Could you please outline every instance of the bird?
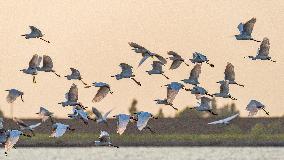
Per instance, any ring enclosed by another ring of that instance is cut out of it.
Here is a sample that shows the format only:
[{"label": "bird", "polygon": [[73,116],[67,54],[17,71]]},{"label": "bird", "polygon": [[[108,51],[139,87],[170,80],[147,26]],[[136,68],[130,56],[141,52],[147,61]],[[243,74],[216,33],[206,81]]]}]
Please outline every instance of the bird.
[{"label": "bird", "polygon": [[200,84],[198,78],[199,80],[199,76],[201,73],[201,64],[196,64],[191,71],[190,74],[189,78],[187,79],[182,80],[182,82],[186,83],[187,84],[197,85]]},{"label": "bird", "polygon": [[117,124],[117,133],[120,135],[122,135],[126,129],[129,122],[131,118],[131,116],[126,114],[120,114],[113,116],[113,118],[117,118],[118,119]]},{"label": "bird", "polygon": [[95,120],[97,123],[104,123],[108,125],[107,120],[108,115],[109,115],[112,110],[111,110],[107,112],[103,115],[102,114],[102,113],[98,111],[95,107],[92,107],[92,111],[96,117]]},{"label": "bird", "polygon": [[99,141],[96,141],[94,142],[96,146],[107,146],[119,148],[119,146],[114,145],[111,143],[110,136],[106,131],[101,131],[99,138]]},{"label": "bird", "polygon": [[22,102],[24,102],[23,98],[24,92],[21,91],[16,89],[7,89],[9,90],[4,90],[8,92],[9,92],[6,98],[6,100],[8,103],[12,103],[19,97],[21,97]]},{"label": "bird", "polygon": [[189,66],[189,64],[187,64],[183,58],[177,53],[173,51],[169,51],[167,54],[172,56],[167,59],[173,60],[172,61],[170,68],[172,70],[176,69],[183,63],[187,66]]},{"label": "bird", "polygon": [[218,115],[217,113],[213,112],[211,101],[213,100],[207,97],[203,96],[202,98],[201,96],[201,103],[198,102],[198,106],[192,107],[189,109],[194,109],[198,111],[204,111],[208,112],[213,115]]},{"label": "bird", "polygon": [[163,70],[162,69],[163,63],[162,63],[159,61],[153,61],[152,65],[152,69],[148,71],[145,71],[150,75],[155,74],[159,74],[163,75],[166,79],[169,79],[169,77],[165,75]]},{"label": "bird", "polygon": [[42,120],[42,122],[44,122],[48,120],[49,118],[53,124],[53,118],[52,117],[54,113],[53,113],[49,111],[45,108],[44,107],[40,107],[40,111],[35,114],[38,114]]},{"label": "bird", "polygon": [[27,135],[22,132],[23,131],[15,130],[8,130],[7,133],[7,139],[4,145],[5,149],[5,153],[6,157],[8,155],[8,151],[11,150],[18,141],[20,137],[21,136],[32,137],[29,135]]},{"label": "bird", "polygon": [[54,123],[52,126],[52,132],[50,136],[51,137],[59,138],[60,137],[64,135],[67,130],[74,131],[75,129],[69,127],[71,126],[61,123]]},{"label": "bird", "polygon": [[[239,86],[244,87],[244,85],[240,84],[235,81],[235,74],[234,67],[231,63],[227,62],[227,65],[225,70],[224,73],[225,77],[224,75],[224,79],[229,81],[229,84],[235,84]],[[220,81],[216,83],[221,83],[221,81]]]},{"label": "bird", "polygon": [[24,34],[20,36],[23,36],[27,39],[34,38],[38,38],[48,43],[49,43],[51,42],[42,38],[44,35],[45,34],[41,34],[43,33],[37,28],[33,26],[29,26],[29,27],[31,30],[32,31],[28,34]]},{"label": "bird", "polygon": [[158,118],[153,116],[152,114],[148,112],[141,111],[139,112],[134,113],[135,117],[134,115],[132,118],[137,124],[136,123],[138,130],[142,131],[144,128],[149,130],[152,133],[157,133],[153,131],[147,124],[150,119],[151,118],[158,119]]},{"label": "bird", "polygon": [[249,116],[253,116],[257,114],[258,110],[262,110],[267,114],[265,115],[269,115],[269,111],[268,113],[265,109],[266,106],[264,105],[260,102],[256,100],[251,100],[248,105],[247,104],[246,110],[249,111]]},{"label": "bird", "polygon": [[[264,37],[261,43],[260,48],[258,48],[257,55],[255,56],[249,56],[247,57],[253,60],[267,60],[271,61],[275,63],[276,61],[271,59],[270,55],[269,57],[270,44],[269,39],[266,37]],[[244,58],[246,58],[245,56]]]},{"label": "bird", "polygon": [[65,94],[65,97],[66,101],[64,102],[57,103],[60,104],[64,107],[67,106],[79,106],[84,109],[88,108],[86,107],[84,107],[81,102],[78,102],[78,90],[77,85],[73,84],[72,84],[71,88],[70,86],[69,92]]},{"label": "bird", "polygon": [[31,132],[33,136],[35,136],[34,129],[42,124],[40,123],[38,123],[31,125],[26,124],[25,122],[20,119],[19,119],[15,117],[14,116],[13,120],[20,128],[20,130],[25,131],[23,130],[27,130]]},{"label": "bird", "polygon": [[195,94],[196,95],[196,99],[200,99],[201,97],[199,96],[209,95],[207,96],[213,97],[213,95],[208,93],[208,91],[204,88],[200,86],[195,86],[191,89],[186,89],[184,90],[189,91],[192,93],[190,94]]},{"label": "bird", "polygon": [[29,63],[29,67],[26,69],[19,70],[26,74],[29,74],[33,76],[33,83],[36,83],[35,77],[38,73],[37,70],[40,64],[42,57],[41,57],[36,54],[35,53]]},{"label": "bird", "polygon": [[[93,99],[92,102],[99,102],[106,97],[108,93],[113,94],[113,92],[112,92],[109,84],[102,82],[95,82],[93,83],[92,83],[94,87],[98,87],[99,89]],[[92,86],[87,86],[84,88],[89,88]]]},{"label": "bird", "polygon": [[43,64],[42,67],[38,67],[37,69],[38,71],[51,72],[55,74],[56,76],[60,77],[59,73],[58,75],[54,69],[53,71],[53,62],[50,56],[46,55],[43,55],[42,62],[43,60]]},{"label": "bird", "polygon": [[213,96],[227,98],[229,98],[233,100],[237,100],[236,98],[232,97],[230,93],[229,92],[229,81],[227,80],[222,80],[224,81],[220,81],[216,83],[220,83],[220,92],[218,93],[213,94]]},{"label": "bird", "polygon": [[242,22],[237,26],[239,27],[237,27],[240,33],[237,35],[235,35],[235,38],[238,40],[252,40],[257,42],[261,42],[259,41],[254,39],[251,34],[252,34],[253,29],[256,22],[256,18],[251,18],[250,20],[245,23],[242,23]]},{"label": "bird", "polygon": [[219,120],[212,122],[208,123],[209,125],[214,124],[223,124],[227,125],[231,122],[230,121],[234,119],[238,116],[240,115],[238,114],[234,114],[236,115],[233,115],[224,119]]},{"label": "bird", "polygon": [[70,70],[71,70],[71,74],[69,75],[64,76],[69,80],[73,80],[71,79],[75,80],[79,80],[85,85],[87,85],[87,83],[85,83],[82,79],[82,77],[79,71],[79,70],[76,69],[71,67]]},{"label": "bird", "polygon": [[134,75],[133,74],[132,68],[134,68],[128,64],[124,63],[120,63],[121,71],[122,69],[121,73],[117,74],[113,76],[110,77],[114,77],[118,80],[126,78],[129,78],[133,80],[137,85],[141,86],[141,83],[137,81],[134,77],[136,76]]},{"label": "bird", "polygon": [[72,114],[68,114],[68,116],[69,118],[82,120],[84,123],[84,124],[88,125],[89,116],[88,116],[87,112],[85,112],[82,108],[77,106],[73,106],[73,112]]},{"label": "bird", "polygon": [[142,63],[150,57],[154,58],[155,56],[162,64],[166,64],[167,62],[167,60],[163,57],[157,54],[150,51],[142,46],[138,44],[133,42],[129,42],[128,44],[133,48],[131,49],[135,51],[135,53],[141,53],[143,58],[141,60],[139,63],[138,67],[142,65]]},{"label": "bird", "polygon": [[167,98],[162,100],[160,99],[153,100],[158,104],[162,104],[171,106],[173,109],[177,110],[179,109],[173,106],[173,102],[176,96],[179,92],[180,89],[184,89],[184,85],[180,83],[176,82],[171,82],[171,83],[164,86],[167,86]]},{"label": "bird", "polygon": [[201,63],[205,62],[207,64],[211,66],[209,67],[214,67],[214,65],[210,63],[209,62],[209,61],[206,56],[198,52],[194,52],[193,54],[193,58],[188,60],[192,61],[191,62],[195,64],[196,63]]}]

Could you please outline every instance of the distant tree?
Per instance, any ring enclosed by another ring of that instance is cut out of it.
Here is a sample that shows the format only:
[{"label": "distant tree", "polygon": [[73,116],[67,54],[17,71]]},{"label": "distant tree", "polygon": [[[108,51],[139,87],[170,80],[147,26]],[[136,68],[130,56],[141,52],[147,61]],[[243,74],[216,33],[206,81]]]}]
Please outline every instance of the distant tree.
[{"label": "distant tree", "polygon": [[3,111],[1,109],[0,112],[0,117],[4,117]]},{"label": "distant tree", "polygon": [[129,113],[132,114],[137,112],[138,111],[136,107],[138,102],[136,99],[133,99],[133,100],[129,109]]},{"label": "distant tree", "polygon": [[164,118],[164,114],[162,108],[160,108],[156,116],[159,118]]},{"label": "distant tree", "polygon": [[205,117],[205,113],[203,112],[196,111],[195,109],[190,109],[190,107],[186,107],[186,108],[177,113],[175,117],[178,118],[201,118]]}]

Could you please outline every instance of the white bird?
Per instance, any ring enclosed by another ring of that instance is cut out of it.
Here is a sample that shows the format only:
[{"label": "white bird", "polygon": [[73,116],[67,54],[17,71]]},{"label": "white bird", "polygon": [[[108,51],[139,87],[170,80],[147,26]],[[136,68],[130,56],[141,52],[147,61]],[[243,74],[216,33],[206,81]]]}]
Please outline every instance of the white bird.
[{"label": "white bird", "polygon": [[169,51],[168,54],[169,55],[173,56],[168,58],[171,60],[172,60],[172,65],[171,63],[170,69],[176,69],[183,63],[187,66],[189,66],[189,64],[187,64],[183,58],[177,53],[173,51]]},{"label": "white bird", "polygon": [[238,28],[238,29],[240,33],[237,35],[235,35],[235,38],[238,40],[252,40],[257,42],[261,42],[257,40],[254,39],[254,37],[253,39],[251,35],[254,27],[254,25],[256,22],[256,18],[253,18],[251,19],[245,23],[240,23],[237,28]]},{"label": "white bird", "polygon": [[118,119],[117,124],[117,133],[120,135],[122,135],[126,129],[129,122],[131,118],[131,116],[129,115],[123,114],[119,114],[115,116],[113,116],[113,117]]},{"label": "white bird", "polygon": [[64,107],[67,106],[79,106],[84,109],[88,108],[86,107],[84,107],[81,102],[78,102],[78,90],[77,85],[73,84],[72,84],[71,88],[70,86],[69,92],[65,94],[65,97],[66,101],[64,102],[57,103],[60,104]]},{"label": "white bird", "polygon": [[44,122],[48,120],[49,118],[53,124],[53,118],[52,120],[53,113],[49,111],[43,107],[40,107],[40,111],[37,113],[35,114],[38,114],[42,120],[42,122]]},{"label": "white bird", "polygon": [[164,86],[167,86],[167,98],[162,100],[160,99],[153,100],[158,104],[162,104],[171,106],[173,109],[178,110],[177,108],[173,106],[173,102],[176,96],[179,92],[180,89],[184,89],[184,85],[180,83],[176,82],[171,82],[171,83]]},{"label": "white bird", "polygon": [[189,78],[187,79],[182,80],[184,83],[189,84],[196,85],[200,84],[198,78],[199,80],[199,76],[201,73],[201,64],[196,64],[192,70],[191,70]]},{"label": "white bird", "polygon": [[56,72],[53,68],[53,62],[50,56],[46,55],[43,55],[43,63],[42,67],[38,67],[37,69],[38,71],[51,72],[55,74],[56,76],[60,77],[60,75],[56,73]]},{"label": "white bird", "polygon": [[21,135],[23,136],[30,137],[32,136],[30,136],[25,134],[21,131],[17,130],[8,130],[7,133],[8,136],[4,146],[5,146],[5,154],[7,157],[7,152],[13,148],[14,148],[14,146],[18,141]]},{"label": "white bird", "polygon": [[20,91],[16,89],[10,89],[8,90],[4,90],[8,92],[9,92],[6,98],[6,100],[8,103],[12,103],[19,97],[21,97],[22,102],[24,102],[23,98],[24,92]]},{"label": "white bird", "polygon": [[29,65],[27,69],[25,69],[19,70],[26,74],[29,74],[33,76],[33,83],[36,83],[35,77],[38,73],[37,70],[40,64],[42,57],[41,57],[36,54],[34,55],[33,56],[31,60],[30,59]]},{"label": "white bird", "polygon": [[219,120],[212,122],[208,123],[209,125],[214,124],[226,124],[226,125],[230,123],[230,121],[234,119],[238,116],[239,116],[239,114],[235,114],[235,115],[228,117],[224,119]]},{"label": "white bird", "polygon": [[[92,83],[94,87],[98,87],[99,89],[93,99],[92,102],[99,102],[106,97],[108,93],[113,94],[113,92],[112,92],[109,84],[102,82],[95,82],[93,83]],[[92,86],[87,86],[84,88],[89,88]]]},{"label": "white bird", "polygon": [[211,101],[213,100],[207,97],[201,97],[201,103],[198,102],[198,106],[196,106],[189,109],[196,109],[198,111],[205,111],[211,113],[213,115],[217,115],[219,114],[214,113],[212,109],[212,106]]},{"label": "white bird", "polygon": [[41,125],[41,123],[38,123],[31,125],[26,124],[25,122],[20,119],[19,119],[15,117],[14,116],[13,120],[20,128],[20,130],[25,131],[23,130],[27,130],[31,132],[33,136],[35,136],[34,131],[35,128]]},{"label": "white bird", "polygon": [[145,71],[150,75],[155,74],[159,74],[163,75],[166,79],[169,79],[169,77],[165,75],[163,69],[162,71],[162,67],[164,64],[159,61],[153,61],[152,65],[152,69],[148,71]]},{"label": "white bird", "polygon": [[41,34],[43,33],[37,28],[33,26],[29,26],[29,27],[31,30],[32,31],[28,34],[20,35],[23,36],[27,39],[34,38],[38,38],[48,43],[49,43],[51,42],[42,38],[44,35],[45,34]]},{"label": "white bird", "polygon": [[99,137],[99,141],[95,141],[95,145],[98,146],[109,146],[119,148],[119,146],[116,146],[111,143],[110,136],[106,131],[101,131],[101,133]]},{"label": "white bird", "polygon": [[209,63],[209,62],[208,58],[204,55],[200,53],[196,52],[193,53],[193,58],[188,60],[192,61],[191,62],[195,64],[196,63],[201,63],[205,62],[207,64],[211,66],[209,67],[214,67],[214,65]]},{"label": "white bird", "polygon": [[154,58],[155,56],[162,64],[166,64],[167,63],[166,59],[159,55],[150,51],[142,46],[137,44],[138,43],[131,42],[127,43],[134,49],[131,49],[135,51],[135,53],[141,53],[143,58],[141,60],[138,66],[139,67],[144,61],[150,57]]},{"label": "white bird", "polygon": [[209,94],[207,90],[204,88],[200,86],[195,86],[191,89],[184,89],[187,91],[191,91],[191,94],[195,94],[196,95],[196,99],[200,99],[201,97],[202,96],[207,95],[211,97],[213,97],[213,95]]},{"label": "white bird", "polygon": [[[240,84],[235,81],[235,75],[234,66],[230,63],[228,62],[225,70],[224,73],[225,77],[224,75],[224,79],[229,81],[229,84],[236,84],[240,86],[244,87],[244,85]],[[218,82],[216,83],[218,83],[222,82],[220,81]]]},{"label": "white bird", "polygon": [[133,80],[137,85],[141,86],[141,83],[137,81],[134,77],[136,76],[134,75],[133,74],[132,67],[133,69],[133,67],[125,63],[120,63],[121,71],[122,69],[121,73],[117,74],[113,76],[110,77],[114,77],[118,80],[126,78],[129,78]]},{"label": "white bird", "polygon": [[220,92],[218,93],[212,94],[217,97],[229,98],[233,100],[237,100],[236,98],[232,97],[230,93],[229,92],[229,81],[227,80],[223,81],[216,82],[221,84],[220,87]]},{"label": "white bird", "polygon": [[249,56],[247,57],[253,60],[268,60],[273,62],[277,62],[274,60],[273,61],[269,55],[270,45],[269,39],[266,36],[261,43],[260,48],[258,48],[257,55],[255,56]]},{"label": "white bird", "polygon": [[133,114],[135,114],[135,117],[132,117],[133,120],[136,121],[138,130],[142,131],[145,128],[149,130],[150,130],[151,133],[155,133],[147,124],[150,119],[151,118],[158,119],[158,118],[153,116],[152,114],[148,112],[141,111]]},{"label": "white bird", "polygon": [[247,104],[246,110],[249,111],[249,116],[253,116],[257,114],[258,110],[262,110],[267,114],[265,115],[269,115],[269,111],[268,113],[265,109],[265,105],[264,105],[260,102],[256,100],[251,100],[248,105]]},{"label": "white bird", "polygon": [[56,123],[52,125],[52,132],[50,136],[51,137],[59,138],[60,137],[64,135],[67,130],[73,131],[76,129],[71,129],[69,125],[67,125],[60,123]]},{"label": "white bird", "polygon": [[79,71],[79,70],[76,69],[71,67],[70,70],[71,70],[71,74],[69,75],[64,76],[69,80],[79,80],[85,85],[87,85],[87,83],[85,83],[82,79],[82,77]]},{"label": "white bird", "polygon": [[102,113],[98,111],[95,107],[92,107],[92,111],[96,117],[95,120],[97,123],[104,123],[108,125],[107,120],[108,115],[109,115],[112,110],[111,110],[107,112],[103,115],[102,114]]},{"label": "white bird", "polygon": [[82,108],[77,106],[73,106],[73,112],[72,114],[68,114],[68,116],[69,118],[82,120],[84,123],[84,124],[88,125],[89,116],[88,116],[87,112],[85,112]]}]

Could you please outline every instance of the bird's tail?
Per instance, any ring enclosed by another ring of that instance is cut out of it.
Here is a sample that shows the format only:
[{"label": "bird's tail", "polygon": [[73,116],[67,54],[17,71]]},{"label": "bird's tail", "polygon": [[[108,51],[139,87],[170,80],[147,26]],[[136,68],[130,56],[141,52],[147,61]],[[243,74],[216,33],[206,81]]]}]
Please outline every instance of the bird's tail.
[{"label": "bird's tail", "polygon": [[169,77],[162,73],[163,76],[167,79],[169,79]]},{"label": "bird's tail", "polygon": [[50,43],[50,41],[46,40],[41,37],[38,39],[40,39],[48,43]]},{"label": "bird's tail", "polygon": [[132,77],[131,79],[138,85],[141,86],[141,83],[136,80],[136,79]]}]

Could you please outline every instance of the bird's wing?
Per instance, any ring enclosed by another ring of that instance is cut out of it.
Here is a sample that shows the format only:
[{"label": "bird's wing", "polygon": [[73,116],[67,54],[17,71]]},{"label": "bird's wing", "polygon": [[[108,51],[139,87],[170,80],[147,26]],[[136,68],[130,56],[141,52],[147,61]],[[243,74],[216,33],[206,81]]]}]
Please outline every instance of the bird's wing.
[{"label": "bird's wing", "polygon": [[210,103],[212,99],[211,99],[207,97],[201,97],[201,105],[206,105]]},{"label": "bird's wing", "polygon": [[139,114],[138,115],[137,127],[140,131],[145,127],[146,127],[147,124],[151,116],[152,115],[147,112],[142,112]]},{"label": "bird's wing", "polygon": [[150,57],[151,56],[147,54],[146,53],[140,61],[138,65],[139,66],[141,66],[144,62],[144,61]]},{"label": "bird's wing", "polygon": [[41,123],[36,123],[38,124],[30,125],[29,128],[32,129],[33,129],[41,125]]},{"label": "bird's wing", "polygon": [[177,53],[173,51],[170,51],[166,54],[173,56],[173,58],[177,59],[181,59],[181,56]]},{"label": "bird's wing", "polygon": [[163,64],[167,64],[167,60],[163,57],[161,55],[155,54],[154,56]]},{"label": "bird's wing", "polygon": [[106,96],[109,92],[110,91],[109,87],[105,86],[101,87],[100,88],[97,92],[95,96],[92,101],[94,102],[98,102],[102,100],[102,99],[106,97]]},{"label": "bird's wing", "polygon": [[9,93],[6,98],[6,100],[8,103],[12,103],[16,100],[18,96],[13,94],[9,92]]},{"label": "bird's wing", "polygon": [[224,122],[223,118],[222,120],[219,120],[208,123],[209,125],[212,124],[220,124],[224,123]]},{"label": "bird's wing", "polygon": [[5,151],[8,151],[13,148],[16,143],[18,142],[19,138],[19,136],[14,136],[16,137],[9,137],[6,142],[5,145]]},{"label": "bird's wing", "polygon": [[153,70],[156,70],[162,72],[162,66],[163,64],[159,61],[153,61],[152,68],[153,66]]},{"label": "bird's wing", "polygon": [[132,66],[129,65],[125,63],[121,63],[120,66],[122,70],[121,73],[122,75],[131,76],[133,72],[132,70]]},{"label": "bird's wing", "polygon": [[88,116],[87,112],[86,112],[82,109],[78,110],[77,109],[77,113],[81,116],[82,119],[87,120],[88,120]]},{"label": "bird's wing", "polygon": [[33,34],[39,36],[37,37],[42,37],[43,35],[41,31],[37,28],[33,26],[29,26],[31,30],[31,33],[29,34]]},{"label": "bird's wing", "polygon": [[190,78],[193,79],[198,79],[201,72],[201,64],[196,64],[192,70],[191,70],[190,74]]},{"label": "bird's wing", "polygon": [[80,77],[80,73],[79,70],[76,69],[71,67],[70,69],[72,73],[70,74],[77,77]]},{"label": "bird's wing", "polygon": [[51,57],[47,55],[43,55],[43,68],[48,68],[52,69],[53,67],[53,62],[51,58],[49,58]]},{"label": "bird's wing", "polygon": [[235,114],[235,115],[228,117],[222,120],[226,121],[224,122],[229,122],[230,121],[238,116],[239,116],[239,114]]},{"label": "bird's wing", "polygon": [[109,111],[104,114],[104,118],[106,119],[108,115],[109,115],[112,110]]},{"label": "bird's wing", "polygon": [[110,142],[110,135],[105,131],[101,131],[101,133],[99,137],[100,142],[105,142],[106,143]]},{"label": "bird's wing", "polygon": [[121,135],[122,134],[123,134],[126,129],[127,126],[130,120],[130,116],[129,115],[121,114],[119,115],[118,116],[118,120],[117,125],[118,129],[117,127],[117,133]]},{"label": "bird's wing", "polygon": [[244,30],[244,24],[242,23],[240,23],[237,28],[238,28],[238,29],[240,32],[241,34]]},{"label": "bird's wing", "polygon": [[170,69],[177,69],[181,64],[183,62],[177,59],[175,60],[173,60],[172,65],[171,63]]},{"label": "bird's wing", "polygon": [[30,68],[34,68],[38,67],[38,63],[39,57],[36,53],[35,56],[34,54],[31,60],[30,59],[29,66]]},{"label": "bird's wing", "polygon": [[167,102],[171,104],[172,104],[175,98],[179,91],[180,90],[171,89],[173,88],[168,87],[167,90]]},{"label": "bird's wing", "polygon": [[63,136],[66,131],[68,126],[66,125],[57,125],[57,129],[56,127],[55,131],[52,132],[51,137],[57,137],[55,138]]},{"label": "bird's wing", "polygon": [[261,43],[260,48],[258,54],[260,56],[268,56],[269,55],[269,51],[270,47],[269,39],[265,37]]},{"label": "bird's wing", "polygon": [[93,83],[95,87],[105,87],[105,86],[109,87],[110,86],[106,83],[102,82],[95,82]]},{"label": "bird's wing", "polygon": [[220,93],[229,94],[229,85],[228,81],[223,81],[225,82],[221,83],[220,88]]},{"label": "bird's wing", "polygon": [[132,47],[134,48],[141,49],[146,49],[144,47],[138,44],[133,42],[131,42],[127,43]]},{"label": "bird's wing", "polygon": [[102,119],[102,114],[94,107],[92,107],[92,111],[95,115],[97,118],[98,119]]},{"label": "bird's wing", "polygon": [[234,67],[231,63],[227,63],[227,65],[224,73],[225,77],[225,80],[234,81],[235,80],[235,76]]},{"label": "bird's wing", "polygon": [[243,29],[246,34],[250,36],[251,36],[251,34],[253,30],[254,25],[256,22],[256,18],[253,18],[251,19],[244,24]]},{"label": "bird's wing", "polygon": [[15,117],[14,116],[13,120],[16,124],[17,122],[17,126],[18,125],[21,127],[28,127],[28,125],[23,121],[22,120]]},{"label": "bird's wing", "polygon": [[78,89],[76,85],[74,83],[70,88],[70,89],[68,93],[68,100],[73,102],[77,102],[78,100]]}]

